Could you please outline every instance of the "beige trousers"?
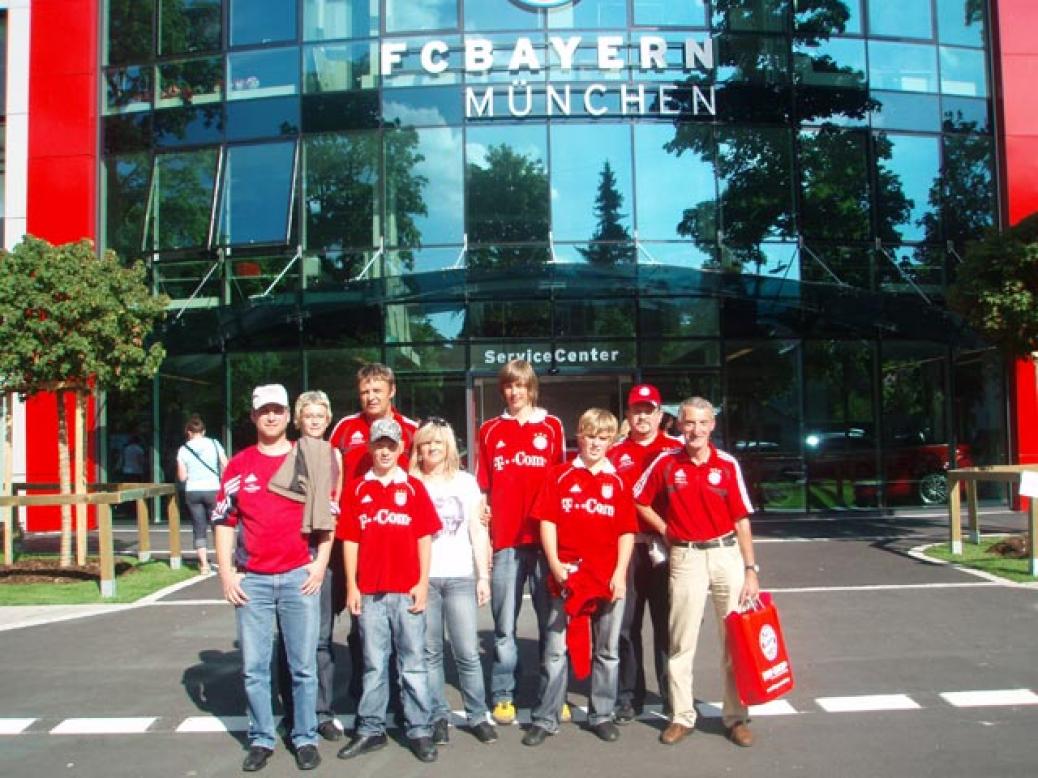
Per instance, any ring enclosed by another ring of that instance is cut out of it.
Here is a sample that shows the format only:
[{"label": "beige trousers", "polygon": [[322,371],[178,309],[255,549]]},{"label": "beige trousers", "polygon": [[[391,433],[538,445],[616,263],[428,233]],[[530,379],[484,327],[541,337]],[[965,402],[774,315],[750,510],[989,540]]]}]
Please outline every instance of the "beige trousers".
[{"label": "beige trousers", "polygon": [[669,616],[670,650],[668,659],[669,697],[672,710],[672,721],[690,727],[695,725],[697,714],[694,706],[693,685],[693,668],[696,649],[708,594],[713,601],[722,649],[721,669],[724,682],[723,721],[726,728],[748,720],[748,710],[738,699],[730,655],[726,646],[724,617],[738,607],[745,572],[743,560],[738,545],[705,550],[674,546],[670,550],[669,592],[671,600]]}]

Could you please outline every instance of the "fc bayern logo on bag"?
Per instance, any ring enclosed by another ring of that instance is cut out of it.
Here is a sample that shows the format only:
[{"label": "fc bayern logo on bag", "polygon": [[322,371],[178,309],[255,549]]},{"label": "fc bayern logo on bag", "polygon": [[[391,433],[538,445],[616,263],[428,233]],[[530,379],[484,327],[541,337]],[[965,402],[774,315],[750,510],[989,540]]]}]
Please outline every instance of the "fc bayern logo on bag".
[{"label": "fc bayern logo on bag", "polygon": [[760,649],[765,658],[769,661],[773,661],[778,656],[778,639],[774,629],[770,624],[765,624],[760,631],[758,640]]}]

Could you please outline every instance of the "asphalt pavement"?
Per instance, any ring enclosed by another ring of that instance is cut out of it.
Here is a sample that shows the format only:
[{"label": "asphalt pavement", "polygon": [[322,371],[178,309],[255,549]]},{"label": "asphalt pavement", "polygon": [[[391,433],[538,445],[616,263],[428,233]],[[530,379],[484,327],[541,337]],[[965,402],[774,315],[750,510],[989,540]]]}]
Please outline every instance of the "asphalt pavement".
[{"label": "asphalt pavement", "polygon": [[[585,774],[611,776],[631,775],[906,776],[1020,776],[1033,774],[1038,716],[1038,587],[997,584],[950,566],[928,563],[912,553],[915,547],[947,537],[943,514],[925,511],[894,516],[761,517],[755,524],[762,583],[779,604],[797,687],[779,702],[754,711],[755,747],[741,750],[725,740],[715,706],[720,698],[719,651],[713,627],[704,630],[696,660],[695,692],[702,713],[696,733],[674,747],[656,742],[665,721],[654,704],[611,745],[599,741],[579,724],[587,684],[570,685],[577,721],[536,749],[520,745],[521,726],[501,727],[499,743],[485,746],[459,727],[433,766],[418,763],[401,743],[346,763],[334,758],[340,744],[322,743],[322,774],[477,777]],[[238,774],[244,753],[244,700],[232,608],[221,601],[216,578],[198,579],[150,604],[60,611],[0,608],[0,776],[201,776]],[[524,669],[517,702],[526,715],[536,691],[536,629],[528,602],[519,625]],[[336,705],[345,725],[351,725],[354,706],[346,693],[349,666],[344,644],[348,620],[339,620],[335,634],[339,664]],[[297,772],[290,754],[281,746],[263,774],[283,775]],[[1020,515],[991,513],[984,516],[984,530],[1019,529]],[[485,661],[491,646],[491,614],[484,608],[479,622]],[[452,673],[448,697],[461,708]],[[153,545],[162,549],[162,528],[156,528]],[[132,551],[132,536],[120,538]]]}]

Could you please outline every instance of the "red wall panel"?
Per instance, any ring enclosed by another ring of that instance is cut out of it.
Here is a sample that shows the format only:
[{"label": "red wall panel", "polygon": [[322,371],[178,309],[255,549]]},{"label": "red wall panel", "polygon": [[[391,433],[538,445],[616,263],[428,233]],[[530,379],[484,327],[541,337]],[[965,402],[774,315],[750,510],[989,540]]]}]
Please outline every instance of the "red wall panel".
[{"label": "red wall panel", "polygon": [[[55,243],[96,237],[97,192],[98,50],[98,0],[34,0],[31,7],[27,219],[27,232]],[[56,401],[54,395],[42,395],[31,398],[26,405],[26,475],[29,482],[56,482],[58,477]],[[29,528],[35,532],[60,528],[60,511],[50,508],[29,510]],[[87,479],[96,479],[95,436],[91,433],[87,443]],[[70,437],[74,437],[74,408],[71,399],[67,406]],[[88,409],[87,430],[96,430],[93,402]]]}]

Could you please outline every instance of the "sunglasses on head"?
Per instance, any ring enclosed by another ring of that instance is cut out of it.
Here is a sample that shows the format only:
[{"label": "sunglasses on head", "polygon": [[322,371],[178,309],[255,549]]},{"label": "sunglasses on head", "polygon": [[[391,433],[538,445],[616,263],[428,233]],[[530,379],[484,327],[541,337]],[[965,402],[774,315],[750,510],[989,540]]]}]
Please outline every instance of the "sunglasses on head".
[{"label": "sunglasses on head", "polygon": [[448,427],[449,423],[444,418],[437,416],[431,416],[424,419],[421,426],[428,426],[430,425],[440,427]]}]

